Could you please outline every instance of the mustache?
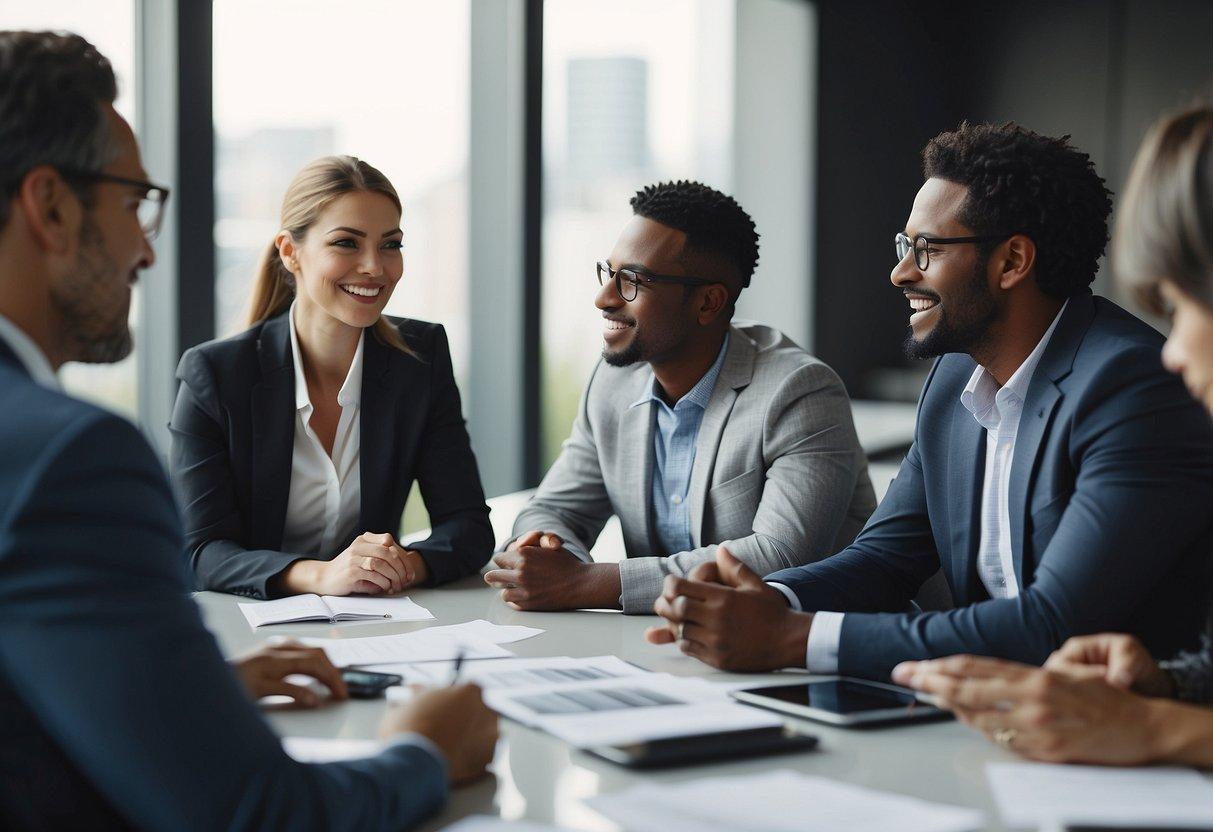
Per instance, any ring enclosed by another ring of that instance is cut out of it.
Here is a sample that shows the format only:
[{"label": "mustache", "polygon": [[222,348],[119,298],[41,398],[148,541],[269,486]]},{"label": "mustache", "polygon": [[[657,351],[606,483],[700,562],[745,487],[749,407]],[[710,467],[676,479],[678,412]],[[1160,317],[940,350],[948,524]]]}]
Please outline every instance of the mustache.
[{"label": "mustache", "polygon": [[942,301],[941,297],[933,292],[916,289],[912,291],[904,291],[903,295],[908,298],[912,296],[918,298],[924,298],[929,299],[937,303],[941,303]]}]

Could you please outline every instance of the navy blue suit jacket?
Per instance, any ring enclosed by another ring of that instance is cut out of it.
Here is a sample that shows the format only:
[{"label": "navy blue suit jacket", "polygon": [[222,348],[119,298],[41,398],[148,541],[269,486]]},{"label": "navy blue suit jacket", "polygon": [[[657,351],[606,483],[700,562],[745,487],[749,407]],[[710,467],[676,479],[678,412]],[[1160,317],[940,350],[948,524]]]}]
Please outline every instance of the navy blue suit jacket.
[{"label": "navy blue suit jacket", "polygon": [[[851,546],[822,562],[770,574],[767,579],[791,587],[806,611],[845,611],[839,650],[839,671],[845,674],[884,679],[899,661],[966,653],[996,656],[1038,664],[1070,636],[1102,631],[1133,632],[1158,656],[1197,644],[1209,606],[1211,540],[1209,506],[1213,504],[1213,434],[1208,416],[1160,362],[1161,335],[1105,298],[1072,297],[1031,380],[1018,429],[1009,486],[1010,531],[1019,597],[990,600],[977,574],[986,433],[959,399],[976,365],[967,355],[949,354],[938,360],[924,388],[919,405],[915,441],[880,506]],[[903,612],[923,582],[941,567],[957,608],[916,614]]]},{"label": "navy blue suit jacket", "polygon": [[148,445],[131,424],[98,408],[36,385],[0,342],[0,827],[47,830],[130,828],[177,830],[266,829],[401,829],[430,813],[445,799],[444,765],[416,745],[396,745],[373,758],[341,764],[307,765],[290,760],[222,657],[192,601],[180,521],[167,478]]},{"label": "navy blue suit jacket", "polygon": [[364,336],[363,381],[360,414],[361,511],[357,530],[332,553],[282,553],[291,471],[296,416],[295,381],[288,316],[285,312],[228,339],[211,342],[186,351],[176,372],[181,383],[170,426],[172,440],[170,468],[184,508],[187,543],[197,587],[260,598],[272,595],[271,579],[299,558],[330,559],[345,549],[356,535],[367,532],[396,534],[413,481],[417,480],[431,521],[432,535],[408,547],[418,551],[429,569],[428,585],[444,583],[477,572],[487,561],[495,544],[483,492],[462,413],[445,332],[440,325],[406,319],[393,319],[414,357],[381,343],[370,332]]}]

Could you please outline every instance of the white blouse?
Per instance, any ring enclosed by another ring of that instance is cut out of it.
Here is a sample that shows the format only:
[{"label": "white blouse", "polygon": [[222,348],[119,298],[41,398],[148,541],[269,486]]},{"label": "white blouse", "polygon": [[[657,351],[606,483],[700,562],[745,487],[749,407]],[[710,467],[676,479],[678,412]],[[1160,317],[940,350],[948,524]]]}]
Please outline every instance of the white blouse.
[{"label": "white blouse", "polygon": [[360,401],[362,384],[363,344],[360,340],[346,378],[338,394],[341,412],[330,458],[309,423],[313,410],[303,369],[292,304],[289,315],[291,346],[295,374],[296,414],[290,486],[282,548],[286,552],[310,555],[328,559],[340,553],[336,549],[353,533],[360,518]]}]

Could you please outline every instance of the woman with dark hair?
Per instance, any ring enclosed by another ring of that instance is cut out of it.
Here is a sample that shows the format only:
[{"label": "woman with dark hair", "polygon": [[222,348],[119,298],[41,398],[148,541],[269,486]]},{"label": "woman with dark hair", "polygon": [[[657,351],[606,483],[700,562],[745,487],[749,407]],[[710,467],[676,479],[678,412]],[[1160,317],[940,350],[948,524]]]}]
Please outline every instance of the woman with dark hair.
[{"label": "woman with dark hair", "polygon": [[[933,661],[903,663],[894,669],[893,680],[932,695],[966,722],[1003,746],[1032,758],[1051,761],[1130,765],[1160,761],[1213,768],[1213,710],[1174,700],[1213,704],[1213,646],[1158,664],[1138,640],[1128,635],[1102,634],[1071,639],[1047,661],[1043,669],[984,657],[954,656]],[[1116,225],[1113,243],[1114,266],[1119,279],[1132,288],[1148,309],[1171,317],[1172,328],[1161,357],[1167,369],[1181,375],[1190,392],[1213,414],[1213,107],[1201,106],[1159,122],[1138,153]]]},{"label": "woman with dark hair", "polygon": [[[403,273],[401,202],[389,180],[371,165],[349,156],[328,156],[310,163],[297,175],[284,195],[280,231],[262,255],[246,332],[188,350],[177,371],[181,383],[172,419],[171,467],[184,504],[188,547],[197,587],[261,598],[303,593],[336,595],[398,593],[411,586],[443,583],[476,572],[488,559],[493,543],[484,497],[463,417],[445,332],[440,325],[385,316],[382,311]],[[418,482],[434,529],[427,539],[405,548],[394,539],[413,480]]]}]

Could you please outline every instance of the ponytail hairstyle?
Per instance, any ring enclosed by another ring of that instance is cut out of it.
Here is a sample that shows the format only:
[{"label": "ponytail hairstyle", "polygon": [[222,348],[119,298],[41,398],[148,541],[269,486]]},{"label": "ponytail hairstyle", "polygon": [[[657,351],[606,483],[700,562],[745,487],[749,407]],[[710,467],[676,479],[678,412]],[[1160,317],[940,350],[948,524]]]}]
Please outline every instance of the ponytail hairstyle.
[{"label": "ponytail hairstyle", "polygon": [[1213,310],[1213,104],[1202,104],[1158,121],[1150,131],[1136,157],[1119,213],[1113,244],[1113,266],[1119,280],[1136,294],[1138,301],[1155,314],[1163,313],[1159,285],[1164,280],[1208,310]]},{"label": "ponytail hairstyle", "polygon": [[[307,164],[295,177],[285,192],[281,213],[281,227],[298,244],[328,205],[346,193],[362,191],[380,194],[388,198],[402,211],[402,204],[396,191],[388,179],[377,169],[362,160],[346,155],[321,157]],[[258,324],[287,310],[296,296],[295,277],[281,261],[276,241],[271,241],[261,257],[257,270],[248,317],[248,326]],[[410,355],[415,355],[395,327],[384,315],[370,328],[379,342]]]}]

